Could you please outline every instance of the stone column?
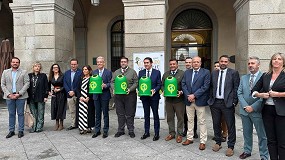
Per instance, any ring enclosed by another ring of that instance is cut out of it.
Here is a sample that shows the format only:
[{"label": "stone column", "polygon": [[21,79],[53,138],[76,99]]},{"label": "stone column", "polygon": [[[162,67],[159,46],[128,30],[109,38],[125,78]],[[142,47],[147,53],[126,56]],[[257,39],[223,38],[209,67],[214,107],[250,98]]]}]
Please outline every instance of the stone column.
[{"label": "stone column", "polygon": [[249,56],[258,56],[261,60],[261,71],[267,71],[270,59],[273,54],[277,52],[284,52],[285,48],[285,20],[285,0],[261,0],[257,1],[251,0],[237,0],[234,6],[236,10],[237,14],[237,42],[238,68],[242,74],[248,73],[245,69],[247,65],[246,60]]},{"label": "stone column", "polygon": [[[125,56],[132,60],[132,53],[142,52],[161,51],[165,51],[165,40],[166,4],[166,0],[123,0],[124,5],[125,27]],[[132,66],[132,64],[129,65]]]},{"label": "stone column", "polygon": [[72,53],[73,37],[73,21],[74,13],[72,9],[73,7],[73,0],[64,1],[62,0],[14,0],[10,5],[13,12],[14,20],[14,31],[15,55],[21,59],[21,66],[25,68],[30,70],[31,64],[37,61],[41,62],[43,65],[45,74],[46,72],[47,74],[52,63],[59,63],[64,71],[67,67],[70,59],[74,57]]}]

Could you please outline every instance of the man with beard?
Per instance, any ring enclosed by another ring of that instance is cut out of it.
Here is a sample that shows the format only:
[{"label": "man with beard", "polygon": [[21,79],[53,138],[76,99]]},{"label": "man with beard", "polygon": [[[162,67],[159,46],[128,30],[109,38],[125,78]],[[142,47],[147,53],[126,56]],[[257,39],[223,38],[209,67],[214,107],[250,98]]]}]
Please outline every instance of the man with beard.
[{"label": "man with beard", "polygon": [[28,93],[27,90],[29,87],[30,83],[28,74],[26,70],[23,70],[19,68],[20,64],[20,59],[16,57],[13,57],[11,61],[11,68],[9,69],[4,70],[2,74],[1,85],[2,91],[3,89],[4,94],[3,98],[6,99],[7,106],[9,114],[9,133],[6,137],[6,138],[10,138],[15,135],[15,130],[16,112],[17,110],[18,120],[18,138],[20,138],[24,136],[24,110],[25,102],[28,97]]},{"label": "man with beard", "polygon": [[135,117],[137,98],[136,89],[138,85],[138,79],[136,71],[128,66],[128,58],[124,57],[120,57],[120,62],[121,68],[117,69],[114,73],[111,82],[111,86],[114,91],[115,80],[118,75],[123,75],[126,77],[127,81],[127,94],[115,94],[114,97],[114,101],[116,105],[116,111],[118,118],[118,131],[115,135],[115,137],[119,137],[125,134],[125,124],[126,124],[129,131],[129,134],[131,138],[135,138],[134,127],[134,115]]},{"label": "man with beard", "polygon": [[226,152],[226,156],[232,156],[234,153],[234,146],[236,142],[235,114],[235,107],[238,103],[237,92],[240,80],[238,71],[228,68],[229,61],[229,57],[227,55],[223,55],[219,58],[220,70],[216,70],[212,72],[211,78],[210,89],[210,99],[207,101],[210,106],[212,117],[214,132],[216,144],[213,146],[212,150],[216,152],[222,148],[221,145],[222,140],[221,129],[221,117],[223,113],[227,126],[229,135],[228,136],[228,148]]}]

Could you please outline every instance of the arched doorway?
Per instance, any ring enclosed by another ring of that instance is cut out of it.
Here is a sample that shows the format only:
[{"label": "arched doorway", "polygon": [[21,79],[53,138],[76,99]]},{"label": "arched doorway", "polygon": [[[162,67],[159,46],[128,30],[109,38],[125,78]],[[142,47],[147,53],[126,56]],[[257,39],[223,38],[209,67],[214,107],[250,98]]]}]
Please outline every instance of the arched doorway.
[{"label": "arched doorway", "polygon": [[[197,9],[186,9],[178,14],[173,21],[171,27],[171,58],[175,58],[180,61],[184,61],[186,57],[190,57],[199,56],[202,58],[202,67],[204,68],[211,69],[212,45],[212,34],[213,26],[212,22],[210,18],[206,13],[201,10]],[[179,68],[184,68],[184,63],[179,63]]]}]

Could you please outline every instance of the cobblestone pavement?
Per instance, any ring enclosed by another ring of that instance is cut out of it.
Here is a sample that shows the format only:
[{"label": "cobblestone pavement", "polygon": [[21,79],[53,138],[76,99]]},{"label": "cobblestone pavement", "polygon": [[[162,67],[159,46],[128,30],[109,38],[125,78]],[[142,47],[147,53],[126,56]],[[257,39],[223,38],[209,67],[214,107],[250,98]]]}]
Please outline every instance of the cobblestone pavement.
[{"label": "cobblestone pavement", "polygon": [[[100,135],[96,138],[91,138],[92,134],[80,135],[77,129],[69,131],[64,130],[60,131],[53,131],[53,127],[55,122],[50,120],[50,108],[48,103],[46,107],[44,131],[40,133],[29,133],[26,127],[24,138],[18,138],[17,135],[9,139],[4,138],[8,132],[8,111],[3,101],[0,105],[0,160],[13,159],[53,159],[57,160],[64,159],[84,159],[88,160],[101,159],[103,160],[108,159],[122,159],[126,160],[141,159],[151,159],[164,160],[168,159],[209,160],[239,159],[238,156],[242,153],[243,149],[242,127],[240,117],[236,115],[237,141],[235,148],[235,155],[230,158],[224,155],[227,148],[226,142],[222,144],[222,149],[218,152],[214,152],[210,149],[214,143],[212,140],[213,132],[212,122],[209,107],[207,110],[207,116],[208,140],[206,144],[206,148],[203,152],[198,149],[199,145],[199,139],[195,139],[193,144],[187,146],[183,146],[174,140],[168,141],[163,140],[168,134],[168,129],[166,120],[161,120],[161,129],[160,134],[161,138],[157,141],[152,141],[153,133],[153,126],[151,132],[151,137],[144,140],[139,139],[143,133],[143,119],[135,119],[135,138],[131,138],[126,134],[118,138],[114,138],[114,134],[116,133],[117,121],[115,110],[110,110],[110,126],[109,137],[103,139]],[[259,158],[257,138],[255,131],[254,133],[253,152],[251,157],[247,159],[255,160]],[[70,123],[70,115],[68,114],[63,126],[68,127]],[[150,125],[154,125],[152,121]]]}]

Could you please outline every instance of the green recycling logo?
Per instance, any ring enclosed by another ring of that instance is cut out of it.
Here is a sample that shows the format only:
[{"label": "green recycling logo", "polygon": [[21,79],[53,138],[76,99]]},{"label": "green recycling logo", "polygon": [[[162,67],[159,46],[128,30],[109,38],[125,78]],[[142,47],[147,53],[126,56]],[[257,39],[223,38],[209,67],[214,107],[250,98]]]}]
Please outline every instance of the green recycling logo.
[{"label": "green recycling logo", "polygon": [[126,90],[127,88],[127,84],[128,83],[124,82],[122,83],[121,84],[121,89]]},{"label": "green recycling logo", "polygon": [[96,89],[97,85],[97,83],[93,81],[90,83],[90,87],[92,90]]},{"label": "green recycling logo", "polygon": [[167,87],[167,90],[172,94],[176,89],[175,85],[171,84],[170,83]]},{"label": "green recycling logo", "polygon": [[146,83],[142,83],[140,86],[140,88],[144,93],[148,88],[148,87]]}]

